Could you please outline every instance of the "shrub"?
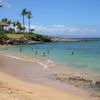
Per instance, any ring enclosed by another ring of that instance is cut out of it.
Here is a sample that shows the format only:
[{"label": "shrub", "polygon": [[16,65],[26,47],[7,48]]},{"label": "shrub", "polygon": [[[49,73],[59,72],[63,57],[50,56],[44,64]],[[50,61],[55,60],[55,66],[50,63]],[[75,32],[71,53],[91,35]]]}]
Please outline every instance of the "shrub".
[{"label": "shrub", "polygon": [[8,38],[5,34],[5,33],[1,31],[0,34],[0,39],[8,39]]},{"label": "shrub", "polygon": [[51,40],[52,39],[48,36],[39,34],[33,33],[27,33],[29,34],[25,34],[25,37],[33,40],[46,42],[50,42]]}]

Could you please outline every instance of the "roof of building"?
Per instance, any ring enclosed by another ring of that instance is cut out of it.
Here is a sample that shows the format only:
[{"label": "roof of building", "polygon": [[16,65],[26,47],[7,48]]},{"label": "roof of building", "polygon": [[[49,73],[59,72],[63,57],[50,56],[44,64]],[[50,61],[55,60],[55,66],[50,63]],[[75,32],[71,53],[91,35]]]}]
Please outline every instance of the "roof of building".
[{"label": "roof of building", "polygon": [[8,24],[1,21],[0,20],[0,25],[3,26],[8,26]]}]

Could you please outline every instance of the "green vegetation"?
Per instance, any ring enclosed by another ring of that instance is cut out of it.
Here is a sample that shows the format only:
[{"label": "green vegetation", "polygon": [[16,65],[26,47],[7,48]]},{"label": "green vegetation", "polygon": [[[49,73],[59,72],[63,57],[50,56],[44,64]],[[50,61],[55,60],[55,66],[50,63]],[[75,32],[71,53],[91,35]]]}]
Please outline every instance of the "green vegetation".
[{"label": "green vegetation", "polygon": [[21,38],[27,38],[33,40],[40,41],[49,42],[51,39],[49,36],[37,34],[35,33],[28,33],[30,34],[25,33],[25,35],[21,33],[6,33],[4,34],[5,33],[0,33],[0,35],[3,34],[7,37],[8,38],[16,39]]},{"label": "green vegetation", "polygon": [[32,17],[32,12],[30,11],[27,12],[28,24],[28,31],[30,34],[30,21]]},{"label": "green vegetation", "polygon": [[4,32],[6,31],[0,31],[0,39],[20,39],[24,38],[34,41],[39,41],[46,42],[50,42],[51,40],[51,38],[49,36],[37,34],[35,33],[24,33],[26,34],[18,33],[13,33],[15,32],[12,33],[8,31]]},{"label": "green vegetation", "polygon": [[[26,9],[22,9],[21,13],[20,13],[22,16],[23,22],[22,24],[19,20],[15,21],[12,21],[6,18],[2,18],[1,21],[7,25],[1,25],[2,29],[0,31],[0,43],[1,43],[7,44],[6,43],[10,44],[8,43],[12,44],[25,43],[23,44],[27,43],[30,43],[31,41],[31,44],[33,40],[33,42],[35,41],[46,42],[50,42],[51,40],[52,39],[48,36],[34,33],[35,29],[34,29],[29,26],[31,26],[30,22],[31,24],[31,20],[33,16],[32,17],[32,12]],[[27,30],[25,26],[26,26],[25,21],[25,17],[27,17],[28,21],[28,28]],[[28,30],[28,33],[27,31]]]},{"label": "green vegetation", "polygon": [[25,37],[24,36],[24,34],[11,33],[8,33],[5,35],[9,38],[16,38],[14,39],[19,38]]},{"label": "green vegetation", "polygon": [[23,31],[24,33],[26,28],[25,25],[25,15],[28,19],[28,31],[30,34],[30,21],[32,17],[32,12],[27,10],[28,9],[23,8],[25,9],[22,9],[21,14],[23,18],[23,24],[22,29],[23,27]]},{"label": "green vegetation", "polygon": [[[28,21],[28,33],[35,31],[33,30],[35,29],[31,29],[30,25],[32,17],[32,12],[26,9],[22,9],[21,13],[19,14],[22,15],[23,21],[23,25],[19,20],[15,21],[12,21],[7,18],[2,18],[1,21],[2,22],[6,24],[7,24],[6,27],[6,31],[13,32],[11,33],[15,32],[18,33],[16,32],[25,33],[27,29],[26,28],[25,21],[25,17],[27,17]],[[5,30],[5,26],[2,26],[2,30]]]},{"label": "green vegetation", "polygon": [[25,32],[25,17],[27,14],[27,9],[23,9],[21,12],[21,14],[23,18],[23,30],[24,28],[23,32]]},{"label": "green vegetation", "polygon": [[0,39],[8,39],[8,36],[2,32],[0,34]]},{"label": "green vegetation", "polygon": [[51,40],[51,38],[49,36],[37,34],[35,33],[28,33],[30,34],[25,34],[25,37],[30,39],[33,40],[46,42],[50,42]]}]

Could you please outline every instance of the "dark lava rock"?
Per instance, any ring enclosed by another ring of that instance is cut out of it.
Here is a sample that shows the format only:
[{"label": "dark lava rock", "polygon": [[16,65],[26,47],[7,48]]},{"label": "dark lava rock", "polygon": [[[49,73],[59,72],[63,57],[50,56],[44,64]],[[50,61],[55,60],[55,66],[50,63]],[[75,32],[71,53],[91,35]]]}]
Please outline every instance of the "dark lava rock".
[{"label": "dark lava rock", "polygon": [[100,81],[98,81],[94,84],[100,88]]}]

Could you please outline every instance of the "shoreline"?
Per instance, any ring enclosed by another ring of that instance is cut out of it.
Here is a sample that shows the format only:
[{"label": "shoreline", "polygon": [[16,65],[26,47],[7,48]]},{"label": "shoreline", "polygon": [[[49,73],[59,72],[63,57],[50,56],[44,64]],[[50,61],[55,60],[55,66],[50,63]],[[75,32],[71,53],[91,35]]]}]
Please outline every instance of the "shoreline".
[{"label": "shoreline", "polygon": [[[98,73],[96,73],[89,71],[87,71],[83,70],[85,71],[80,70],[76,70],[76,69],[71,67],[71,66],[66,67],[65,65],[61,65],[60,63],[60,65],[56,63],[51,60],[47,59],[35,58],[24,54],[19,52],[17,53],[15,52],[11,53],[13,52],[4,51],[0,51],[0,55],[1,55],[13,58],[17,60],[27,61],[28,63],[28,61],[31,62],[36,63],[40,65],[45,69],[49,69],[59,73],[60,72],[63,74],[64,73],[69,75],[70,73],[70,75],[75,76],[76,75],[77,76],[78,75],[83,76],[87,76],[85,77],[89,79],[89,77],[92,81],[92,79],[96,81],[99,80],[100,80],[99,76],[100,76]],[[60,67],[61,66],[63,67]]]},{"label": "shoreline", "polygon": [[[26,73],[22,75],[21,73],[21,75],[23,76],[17,75],[18,76],[14,75],[14,77],[17,77],[19,79],[23,79],[23,81],[28,82],[26,81],[33,83],[41,84],[55,88],[61,89],[62,90],[66,92],[66,91],[72,93],[76,95],[79,95],[84,97],[84,96],[88,97],[88,100],[89,100],[89,95],[80,89],[78,89],[74,87],[58,81],[56,80],[54,80],[48,79],[49,74],[51,75],[56,74],[54,71],[46,67],[43,67],[44,65],[35,61],[24,59],[17,57],[9,55],[2,55],[5,59],[5,56],[7,60],[8,59],[12,61],[15,61],[11,64],[8,62],[10,61],[6,62],[10,64],[10,65],[15,64],[17,60],[18,64],[17,62],[18,65],[20,63],[22,67],[23,66],[22,70],[25,66],[25,68],[29,66],[30,64],[31,66],[36,65],[34,66],[35,68],[32,68],[37,72],[32,72],[31,71],[32,75],[28,76],[28,78],[30,77],[31,79],[32,77],[31,82],[29,78],[28,80],[27,77],[28,74],[25,72]],[[37,77],[37,75],[39,76],[40,74],[40,77]],[[23,61],[25,64],[22,64]],[[37,66],[39,68],[36,68]],[[8,74],[10,73],[8,72],[7,72]],[[14,74],[12,73],[11,73],[12,75]],[[27,64],[26,66],[24,65]],[[22,71],[22,73],[23,72],[25,71]],[[24,79],[25,77],[26,79]],[[21,72],[19,73],[20,74]],[[33,78],[34,77],[36,78]]]}]

